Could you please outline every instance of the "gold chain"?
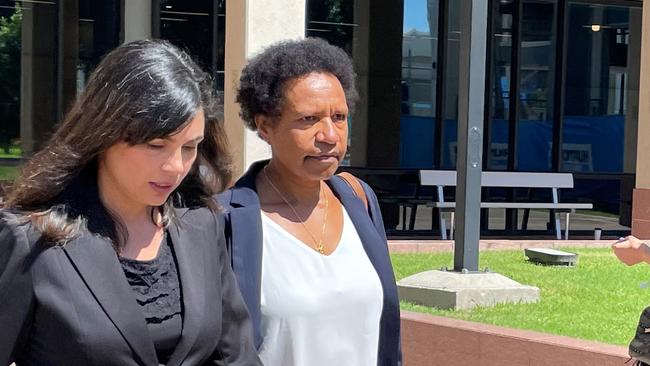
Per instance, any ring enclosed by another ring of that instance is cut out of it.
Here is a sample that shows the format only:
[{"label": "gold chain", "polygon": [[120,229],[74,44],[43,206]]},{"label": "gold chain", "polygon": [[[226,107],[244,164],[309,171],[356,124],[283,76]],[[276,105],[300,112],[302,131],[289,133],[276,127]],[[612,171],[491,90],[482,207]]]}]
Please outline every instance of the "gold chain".
[{"label": "gold chain", "polygon": [[[328,203],[327,194],[323,191],[323,195],[325,199],[325,211],[323,220],[322,231],[320,240],[317,240],[310,230],[307,227],[304,221],[300,216],[294,207],[289,202],[280,191],[274,184],[270,178],[267,172],[266,165],[263,170],[265,177],[269,184],[272,188],[280,197],[293,212],[296,217],[299,221],[305,230],[311,237],[316,245],[314,249],[320,253],[320,254],[324,254],[324,246],[323,241],[325,236],[326,222],[327,224]],[[319,203],[320,201],[320,193],[319,195]]]}]

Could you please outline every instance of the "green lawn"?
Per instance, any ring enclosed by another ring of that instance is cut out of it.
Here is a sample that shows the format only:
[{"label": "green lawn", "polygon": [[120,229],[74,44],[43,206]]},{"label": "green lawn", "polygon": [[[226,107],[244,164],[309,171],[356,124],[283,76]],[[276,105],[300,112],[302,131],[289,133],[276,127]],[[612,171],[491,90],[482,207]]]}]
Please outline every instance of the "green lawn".
[{"label": "green lawn", "polygon": [[[522,251],[481,252],[480,268],[488,267],[521,283],[540,287],[542,300],[536,304],[517,304],[499,305],[493,308],[480,308],[464,311],[446,311],[402,302],[402,309],[508,327],[526,329],[626,346],[633,335],[640,313],[645,306],[650,304],[650,266],[641,264],[629,268],[617,261],[609,249],[565,249],[579,254],[578,266],[573,268],[536,265],[526,261]],[[437,254],[392,254],[393,265],[398,279],[419,272],[444,266],[453,267],[452,253]]]},{"label": "green lawn", "polygon": [[8,166],[0,165],[0,181],[5,180],[10,180],[16,178],[19,172],[18,167],[14,166]]},{"label": "green lawn", "polygon": [[0,147],[0,158],[20,158],[22,155],[22,151],[21,147],[16,145],[12,145],[7,151],[4,146]]}]

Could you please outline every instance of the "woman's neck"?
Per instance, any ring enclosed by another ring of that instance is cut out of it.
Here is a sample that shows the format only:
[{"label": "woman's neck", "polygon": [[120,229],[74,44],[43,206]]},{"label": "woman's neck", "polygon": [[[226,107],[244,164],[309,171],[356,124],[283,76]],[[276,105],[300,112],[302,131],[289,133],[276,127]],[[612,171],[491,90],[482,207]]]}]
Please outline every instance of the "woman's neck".
[{"label": "woman's neck", "polygon": [[280,192],[291,204],[314,201],[318,202],[321,192],[321,181],[306,181],[290,173],[288,169],[284,169],[280,164],[275,164],[273,160],[263,168],[262,174],[269,185]]}]

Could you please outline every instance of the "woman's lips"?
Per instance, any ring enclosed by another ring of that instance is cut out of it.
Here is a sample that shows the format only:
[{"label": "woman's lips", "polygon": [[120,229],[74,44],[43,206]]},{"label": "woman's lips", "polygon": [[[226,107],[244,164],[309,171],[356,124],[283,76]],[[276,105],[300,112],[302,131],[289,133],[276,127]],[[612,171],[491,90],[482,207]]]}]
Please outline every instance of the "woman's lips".
[{"label": "woman's lips", "polygon": [[308,157],[322,162],[338,162],[338,155],[328,154],[329,155],[324,155],[310,156]]},{"label": "woman's lips", "polygon": [[172,190],[174,186],[175,185],[167,183],[149,182],[150,187],[155,191],[160,194],[169,194]]}]

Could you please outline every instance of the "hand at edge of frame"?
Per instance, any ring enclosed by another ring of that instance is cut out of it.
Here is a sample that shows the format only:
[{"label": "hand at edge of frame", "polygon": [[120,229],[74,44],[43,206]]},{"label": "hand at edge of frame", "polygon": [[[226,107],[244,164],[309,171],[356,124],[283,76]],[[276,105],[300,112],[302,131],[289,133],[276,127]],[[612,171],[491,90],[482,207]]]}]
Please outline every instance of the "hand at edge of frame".
[{"label": "hand at edge of frame", "polygon": [[650,248],[647,243],[644,242],[635,237],[630,235],[622,238],[612,244],[612,249],[619,260],[629,266],[631,266],[641,262],[650,262]]}]

